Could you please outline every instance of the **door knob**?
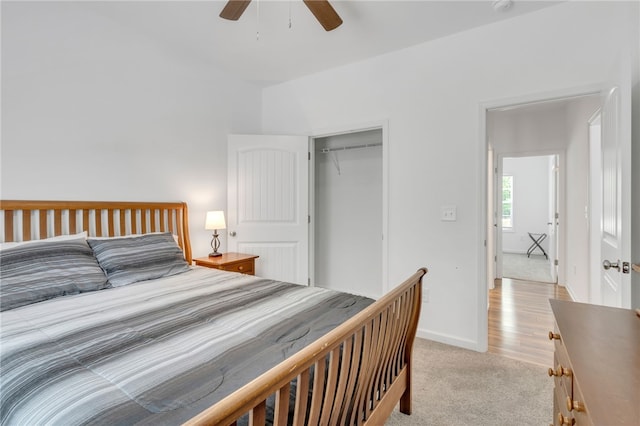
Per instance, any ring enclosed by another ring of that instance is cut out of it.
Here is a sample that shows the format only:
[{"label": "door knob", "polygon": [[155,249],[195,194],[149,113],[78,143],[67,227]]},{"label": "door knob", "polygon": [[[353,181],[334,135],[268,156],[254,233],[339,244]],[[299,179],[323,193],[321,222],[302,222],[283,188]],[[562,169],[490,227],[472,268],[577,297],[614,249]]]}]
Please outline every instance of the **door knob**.
[{"label": "door knob", "polygon": [[235,237],[236,236],[236,232],[234,231],[232,231],[228,234],[232,237]]},{"label": "door knob", "polygon": [[603,263],[603,268],[606,270],[608,270],[612,268],[617,270],[620,271],[620,267],[619,262],[620,261],[613,263],[608,260],[604,260]]}]

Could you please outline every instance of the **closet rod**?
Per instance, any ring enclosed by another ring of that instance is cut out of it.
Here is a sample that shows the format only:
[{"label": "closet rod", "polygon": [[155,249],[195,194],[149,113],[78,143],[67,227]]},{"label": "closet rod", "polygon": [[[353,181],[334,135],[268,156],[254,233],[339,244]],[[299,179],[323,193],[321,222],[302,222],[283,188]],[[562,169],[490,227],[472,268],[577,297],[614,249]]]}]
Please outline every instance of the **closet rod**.
[{"label": "closet rod", "polygon": [[336,151],[340,151],[353,149],[366,148],[373,147],[382,146],[382,143],[373,143],[371,144],[364,144],[360,145],[350,146],[331,148],[324,148],[319,151],[319,152],[323,153],[327,153]]}]

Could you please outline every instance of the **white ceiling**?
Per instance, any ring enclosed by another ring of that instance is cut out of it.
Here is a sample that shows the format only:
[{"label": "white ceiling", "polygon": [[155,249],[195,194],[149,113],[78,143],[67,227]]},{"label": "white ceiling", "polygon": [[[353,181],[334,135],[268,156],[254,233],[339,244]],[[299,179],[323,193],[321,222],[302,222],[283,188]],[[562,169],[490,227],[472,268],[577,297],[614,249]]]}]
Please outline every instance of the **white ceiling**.
[{"label": "white ceiling", "polygon": [[325,32],[301,0],[253,0],[239,21],[228,21],[218,17],[226,1],[178,1],[119,1],[90,3],[93,10],[171,46],[215,64],[245,80],[268,84],[292,79],[445,36],[554,5],[561,1],[515,0],[507,11],[495,11],[492,0],[473,0],[417,1],[335,0],[330,2],[345,22],[334,31]]}]

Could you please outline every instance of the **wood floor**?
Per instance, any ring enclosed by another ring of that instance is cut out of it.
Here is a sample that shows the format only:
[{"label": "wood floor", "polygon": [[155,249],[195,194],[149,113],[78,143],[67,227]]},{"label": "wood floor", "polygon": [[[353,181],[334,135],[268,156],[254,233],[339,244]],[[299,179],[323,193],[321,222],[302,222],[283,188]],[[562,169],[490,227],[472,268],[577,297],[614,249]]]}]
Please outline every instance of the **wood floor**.
[{"label": "wood floor", "polygon": [[548,332],[554,329],[554,320],[548,300],[552,298],[564,300],[572,300],[564,287],[551,284],[517,280],[505,278],[495,282],[495,289],[490,291],[489,326],[488,334],[489,338],[489,352],[499,354],[507,357],[548,367],[553,366],[553,342],[548,339]]}]

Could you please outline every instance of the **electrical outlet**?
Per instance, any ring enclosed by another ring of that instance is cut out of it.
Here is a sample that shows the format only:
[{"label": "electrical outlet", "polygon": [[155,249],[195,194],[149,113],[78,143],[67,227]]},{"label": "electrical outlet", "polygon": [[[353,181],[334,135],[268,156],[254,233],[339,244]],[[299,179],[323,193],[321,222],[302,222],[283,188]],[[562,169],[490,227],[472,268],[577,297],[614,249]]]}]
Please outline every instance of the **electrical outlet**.
[{"label": "electrical outlet", "polygon": [[447,206],[441,206],[441,221],[456,221],[457,219],[457,207],[454,205],[449,205]]}]

